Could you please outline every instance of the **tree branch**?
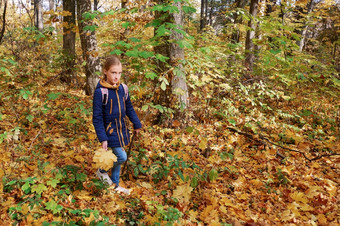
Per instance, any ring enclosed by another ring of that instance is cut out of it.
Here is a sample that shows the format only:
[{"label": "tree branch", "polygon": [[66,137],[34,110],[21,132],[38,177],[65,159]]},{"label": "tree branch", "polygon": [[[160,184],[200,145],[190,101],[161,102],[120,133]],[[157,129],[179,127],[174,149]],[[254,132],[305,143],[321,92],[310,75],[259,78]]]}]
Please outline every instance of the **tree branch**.
[{"label": "tree branch", "polygon": [[[265,145],[267,145],[267,143],[266,142],[292,152],[296,152],[301,154],[305,157],[304,158],[311,162],[312,161],[320,159],[324,157],[337,156],[339,156],[340,154],[338,153],[327,154],[319,155],[313,158],[309,158],[305,153],[299,150],[289,148],[278,144],[271,141],[267,138],[260,134],[259,135],[259,139],[255,137],[254,136],[254,135],[240,131],[232,127],[227,127],[228,130],[232,131],[245,136],[253,140],[258,141]],[[282,158],[286,157],[282,155],[283,154],[278,153],[278,155]]]}]

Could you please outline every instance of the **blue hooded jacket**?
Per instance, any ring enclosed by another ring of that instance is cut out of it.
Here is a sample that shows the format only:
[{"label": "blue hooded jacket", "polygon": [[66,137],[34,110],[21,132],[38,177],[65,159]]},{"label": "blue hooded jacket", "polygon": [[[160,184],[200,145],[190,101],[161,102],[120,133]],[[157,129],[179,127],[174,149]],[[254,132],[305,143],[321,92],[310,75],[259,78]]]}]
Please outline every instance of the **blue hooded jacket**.
[{"label": "blue hooded jacket", "polygon": [[[101,80],[97,85],[93,98],[93,123],[99,142],[108,141],[108,147],[123,147],[129,144],[130,140],[130,135],[127,126],[125,117],[127,116],[133,124],[135,130],[143,127],[133,107],[130,99],[130,95],[127,94],[127,99],[122,83],[116,89],[106,82]],[[103,101],[102,88],[107,88],[108,95],[106,95],[107,101]]]}]

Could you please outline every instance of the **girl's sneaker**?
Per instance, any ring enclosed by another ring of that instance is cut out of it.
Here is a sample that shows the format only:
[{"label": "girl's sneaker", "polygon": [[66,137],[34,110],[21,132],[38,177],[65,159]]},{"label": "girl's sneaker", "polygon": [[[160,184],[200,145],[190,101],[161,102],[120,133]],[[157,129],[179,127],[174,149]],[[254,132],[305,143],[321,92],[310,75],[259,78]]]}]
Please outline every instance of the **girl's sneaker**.
[{"label": "girl's sneaker", "polygon": [[120,186],[116,186],[115,189],[116,191],[124,193],[128,195],[130,194],[130,190],[122,187]]},{"label": "girl's sneaker", "polygon": [[101,173],[99,169],[98,169],[96,173],[96,174],[100,179],[102,182],[108,184],[110,187],[113,183],[112,180],[110,178],[107,173]]}]

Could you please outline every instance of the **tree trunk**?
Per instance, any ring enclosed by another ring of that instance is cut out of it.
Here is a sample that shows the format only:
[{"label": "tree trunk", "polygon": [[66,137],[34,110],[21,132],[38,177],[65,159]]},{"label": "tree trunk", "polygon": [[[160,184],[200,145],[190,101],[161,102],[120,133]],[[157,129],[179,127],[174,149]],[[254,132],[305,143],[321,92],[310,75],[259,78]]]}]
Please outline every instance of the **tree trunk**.
[{"label": "tree trunk", "polygon": [[53,10],[54,12],[55,8],[55,4],[54,0],[49,0],[49,10]]},{"label": "tree trunk", "polygon": [[[301,31],[301,40],[297,43],[299,46],[299,51],[301,52],[303,49],[305,45],[306,41],[306,35],[309,27],[307,26],[309,25],[304,25],[304,26]],[[315,4],[314,0],[311,0],[307,5],[307,13],[306,17],[307,19],[306,24],[308,24],[308,14],[313,10],[316,3]]]},{"label": "tree trunk", "polygon": [[2,43],[2,39],[4,35],[6,24],[6,16],[7,4],[7,0],[5,0],[4,5],[4,9],[2,17],[2,27],[0,33],[0,44]]},{"label": "tree trunk", "polygon": [[75,15],[75,0],[64,0],[63,3],[63,10],[68,12],[72,14],[71,15],[63,17],[63,53],[65,62],[64,67],[64,72],[61,78],[62,81],[66,82],[70,82],[73,77],[74,71],[75,59],[76,55],[75,48],[75,39],[76,35],[75,30],[75,24],[76,20]]},{"label": "tree trunk", "polygon": [[209,5],[208,4],[208,0],[205,0],[204,7],[205,5],[204,14],[204,25],[205,27],[208,23],[208,9]]},{"label": "tree trunk", "polygon": [[126,8],[127,6],[128,0],[121,0],[121,8]]},{"label": "tree trunk", "polygon": [[[188,88],[186,82],[186,77],[184,69],[182,62],[180,62],[184,60],[184,49],[180,47],[177,43],[171,42],[170,47],[170,62],[172,67],[177,67],[176,73],[174,75],[171,82],[172,88],[172,93],[176,95],[178,103],[182,109],[186,109],[189,105],[188,92]],[[177,2],[173,4],[179,9],[179,13],[174,13],[173,15],[174,23],[180,30],[183,26],[183,21],[184,15],[182,9],[181,2]],[[183,40],[183,34],[177,32],[173,30],[170,39],[177,41]]]},{"label": "tree trunk", "polygon": [[[179,106],[182,110],[187,108],[189,104],[188,99],[188,91],[185,74],[184,68],[181,61],[184,59],[184,50],[175,42],[183,39],[183,34],[177,32],[173,29],[170,36],[161,36],[158,41],[160,44],[154,48],[155,52],[169,58],[170,59],[166,62],[157,61],[158,74],[160,74],[159,81],[163,82],[167,81],[169,84],[165,88],[161,88],[159,94],[155,96],[155,103],[167,108],[172,108],[176,110],[175,117],[183,117],[183,112],[180,114],[178,110]],[[166,24],[170,23],[175,24],[177,28],[181,29],[181,25],[183,25],[183,13],[180,2],[173,3],[173,5],[179,8],[179,12],[174,14],[169,15],[165,18],[162,19],[162,24]],[[162,114],[159,114],[158,118],[156,119],[156,123],[161,123],[163,120]],[[164,16],[164,14],[160,12],[156,11],[155,18],[160,18]],[[163,4],[163,0],[159,0],[158,4]],[[158,29],[155,27],[155,31]]]},{"label": "tree trunk", "polygon": [[94,0],[94,11],[97,11],[98,10],[98,6],[99,0]]},{"label": "tree trunk", "polygon": [[82,51],[83,53],[83,57],[86,62],[85,68],[86,80],[86,85],[85,90],[87,95],[93,95],[94,92],[99,79],[98,74],[101,70],[100,60],[98,56],[97,43],[95,33],[94,31],[84,31],[84,27],[93,25],[91,20],[86,20],[83,18],[83,14],[91,11],[91,0],[77,0],[77,9],[78,23],[81,42]]},{"label": "tree trunk", "polygon": [[255,56],[254,51],[255,49],[254,44],[252,40],[253,39],[255,38],[256,27],[256,23],[255,19],[257,14],[258,6],[258,1],[260,0],[251,0],[251,3],[249,13],[251,16],[251,18],[249,22],[248,21],[249,30],[247,31],[246,42],[246,47],[245,52],[246,50],[246,55],[245,64],[247,68],[251,71],[253,70],[254,60],[255,62]]},{"label": "tree trunk", "polygon": [[201,5],[200,20],[200,31],[202,31],[204,29],[205,25],[204,21],[205,23],[205,0],[201,0]]},{"label": "tree trunk", "polygon": [[37,29],[41,32],[43,31],[43,15],[42,0],[34,0],[34,24]]}]

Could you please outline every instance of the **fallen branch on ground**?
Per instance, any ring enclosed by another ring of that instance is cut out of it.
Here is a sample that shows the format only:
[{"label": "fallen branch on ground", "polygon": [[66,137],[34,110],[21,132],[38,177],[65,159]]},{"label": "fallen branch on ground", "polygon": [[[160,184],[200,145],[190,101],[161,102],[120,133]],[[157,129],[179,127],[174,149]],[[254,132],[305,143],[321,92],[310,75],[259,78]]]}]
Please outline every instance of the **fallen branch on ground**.
[{"label": "fallen branch on ground", "polygon": [[[308,156],[303,152],[299,150],[289,148],[273,142],[259,133],[258,138],[251,134],[240,131],[232,127],[228,127],[226,128],[231,131],[245,136],[251,139],[259,142],[263,144],[268,146],[267,142],[271,144],[279,147],[286,150],[299,153],[303,155],[305,159],[309,160],[310,162],[316,160],[320,159],[324,157],[327,157],[340,155],[339,153],[325,154],[319,155],[313,158],[308,158]],[[276,154],[282,158],[285,158],[285,156],[280,153],[278,153]]]}]

